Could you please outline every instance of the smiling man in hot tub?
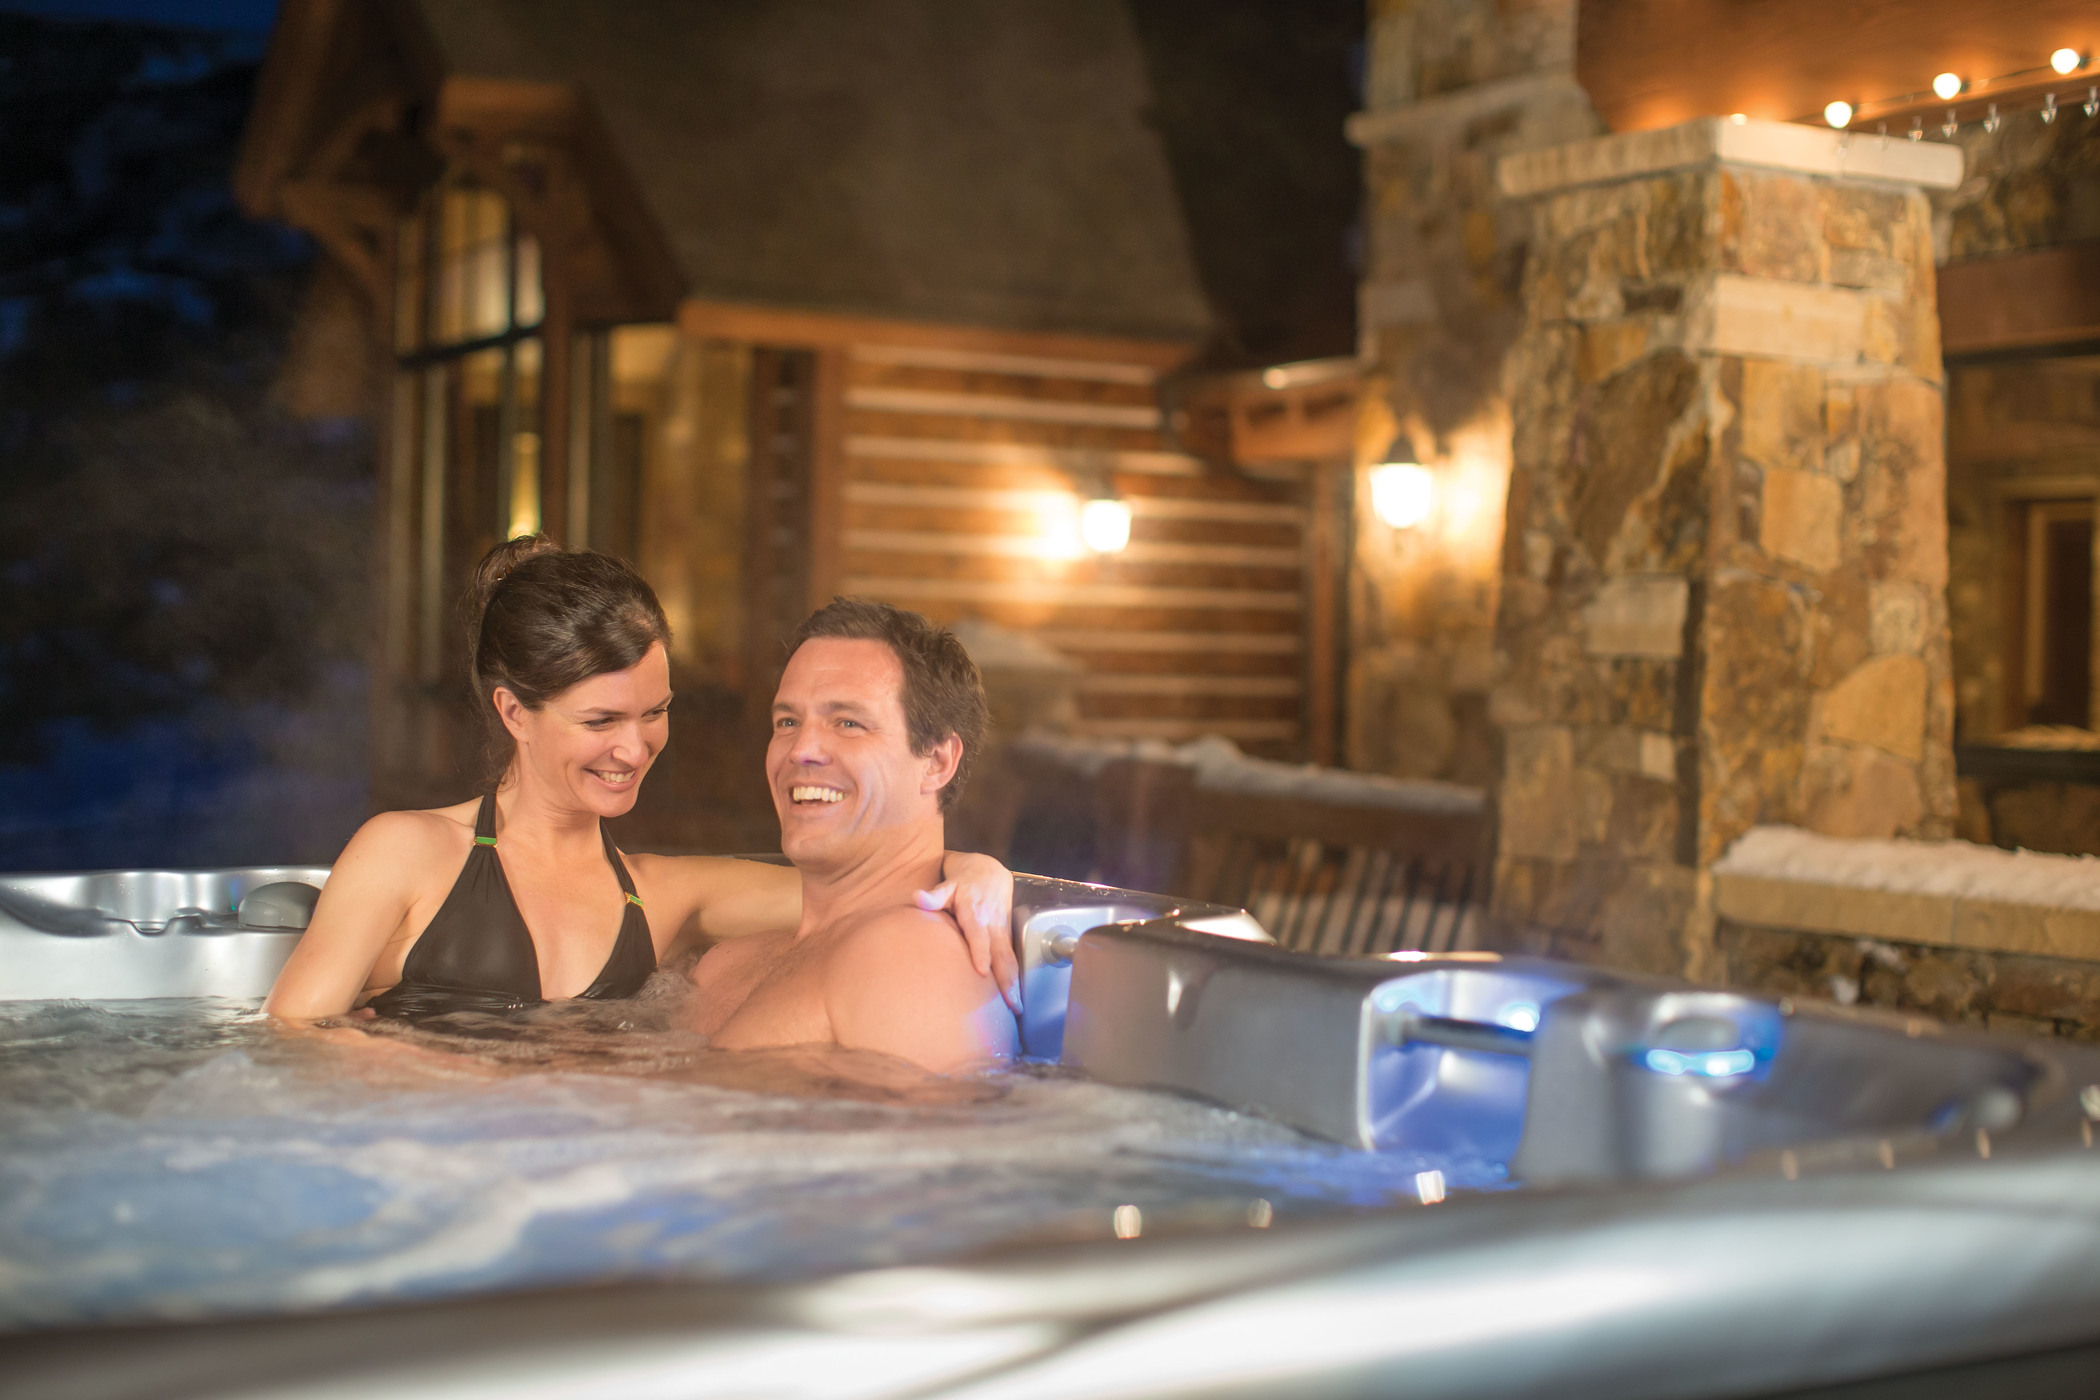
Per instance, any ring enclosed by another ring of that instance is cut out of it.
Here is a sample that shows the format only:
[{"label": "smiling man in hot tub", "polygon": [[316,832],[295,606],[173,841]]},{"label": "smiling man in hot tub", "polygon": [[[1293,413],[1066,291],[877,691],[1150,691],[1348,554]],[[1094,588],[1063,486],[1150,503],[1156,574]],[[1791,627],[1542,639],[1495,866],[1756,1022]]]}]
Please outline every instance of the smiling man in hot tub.
[{"label": "smiling man in hot tub", "polygon": [[993,981],[977,972],[946,914],[919,909],[913,894],[937,882],[944,849],[944,813],[957,796],[986,725],[986,703],[978,671],[957,638],[919,615],[874,602],[840,598],[811,616],[796,633],[774,705],[767,769],[786,853],[802,876],[802,917],[794,931],[750,936],[715,947],[695,967],[700,1027],[717,1047],[733,1049],[826,1043],[889,1053],[947,1074],[1013,1056],[1017,1028]]}]

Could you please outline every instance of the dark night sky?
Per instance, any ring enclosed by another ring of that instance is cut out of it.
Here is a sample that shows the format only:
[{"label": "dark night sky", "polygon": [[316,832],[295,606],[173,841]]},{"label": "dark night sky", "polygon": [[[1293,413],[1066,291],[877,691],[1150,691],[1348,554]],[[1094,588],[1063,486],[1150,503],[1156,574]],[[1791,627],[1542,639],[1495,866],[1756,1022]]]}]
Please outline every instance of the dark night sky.
[{"label": "dark night sky", "polygon": [[63,19],[124,21],[227,31],[267,31],[273,22],[278,0],[0,0],[0,11]]}]

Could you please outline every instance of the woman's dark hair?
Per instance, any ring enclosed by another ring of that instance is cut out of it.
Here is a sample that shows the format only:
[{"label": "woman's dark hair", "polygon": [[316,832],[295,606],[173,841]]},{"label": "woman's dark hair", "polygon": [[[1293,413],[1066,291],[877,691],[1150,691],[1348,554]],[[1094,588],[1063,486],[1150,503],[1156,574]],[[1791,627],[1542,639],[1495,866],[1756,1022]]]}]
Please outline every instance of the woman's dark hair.
[{"label": "woman's dark hair", "polygon": [[788,641],[789,657],[805,642],[820,637],[884,642],[898,658],[903,674],[901,700],[911,751],[922,758],[951,733],[961,739],[962,751],[955,773],[939,794],[940,811],[946,812],[960,795],[988,724],[988,707],[979,669],[955,635],[917,613],[872,600],[839,597],[811,615]]},{"label": "woman's dark hair", "polygon": [[555,695],[593,676],[627,669],[641,660],[655,643],[669,644],[671,633],[663,610],[651,587],[624,561],[586,549],[566,549],[542,533],[499,543],[478,564],[466,601],[470,675],[484,736],[483,782],[494,785],[508,769],[516,747],[494,707],[493,691],[508,688],[527,709],[538,710]]}]

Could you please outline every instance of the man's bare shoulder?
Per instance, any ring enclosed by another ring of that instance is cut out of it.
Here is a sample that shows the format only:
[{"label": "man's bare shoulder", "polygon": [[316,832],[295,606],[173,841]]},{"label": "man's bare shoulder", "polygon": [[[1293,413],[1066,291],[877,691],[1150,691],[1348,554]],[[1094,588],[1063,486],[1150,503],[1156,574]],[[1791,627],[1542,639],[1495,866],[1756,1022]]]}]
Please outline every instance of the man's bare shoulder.
[{"label": "man's bare shoulder", "polygon": [[917,963],[936,963],[962,970],[975,979],[966,946],[953,919],[943,911],[925,911],[907,904],[866,910],[839,932],[832,956],[835,964],[872,958],[886,960],[905,956]]}]

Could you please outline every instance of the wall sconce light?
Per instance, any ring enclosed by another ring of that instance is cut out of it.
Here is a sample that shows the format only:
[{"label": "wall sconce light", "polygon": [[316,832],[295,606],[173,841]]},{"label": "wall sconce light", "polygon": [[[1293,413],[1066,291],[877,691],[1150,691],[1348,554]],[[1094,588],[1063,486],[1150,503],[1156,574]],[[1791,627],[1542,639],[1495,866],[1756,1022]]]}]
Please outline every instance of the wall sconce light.
[{"label": "wall sconce light", "polygon": [[1128,545],[1131,531],[1132,511],[1128,503],[1108,497],[1085,500],[1081,507],[1079,525],[1081,538],[1088,549],[1099,554],[1118,553]]},{"label": "wall sconce light", "polygon": [[1435,501],[1436,476],[1430,468],[1412,462],[1391,462],[1371,468],[1369,476],[1373,509],[1381,521],[1395,530],[1408,530],[1421,525],[1429,516]]}]

